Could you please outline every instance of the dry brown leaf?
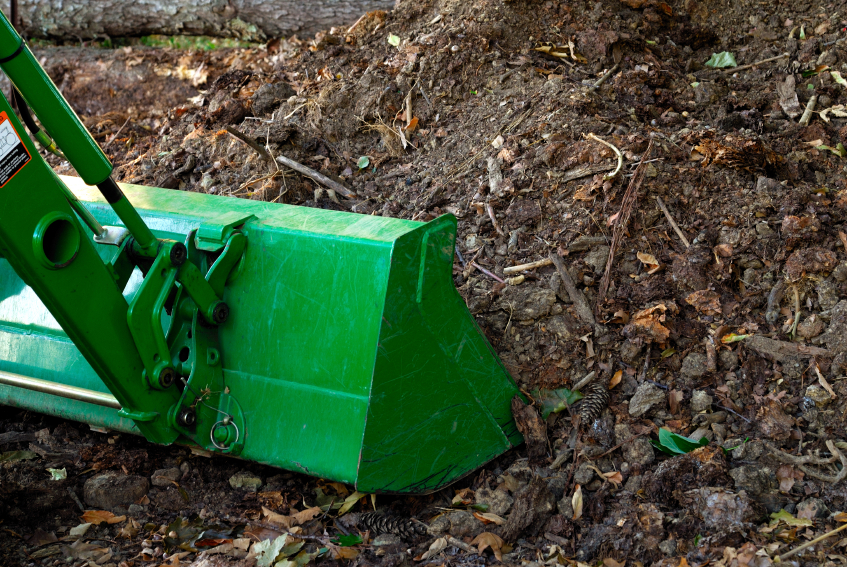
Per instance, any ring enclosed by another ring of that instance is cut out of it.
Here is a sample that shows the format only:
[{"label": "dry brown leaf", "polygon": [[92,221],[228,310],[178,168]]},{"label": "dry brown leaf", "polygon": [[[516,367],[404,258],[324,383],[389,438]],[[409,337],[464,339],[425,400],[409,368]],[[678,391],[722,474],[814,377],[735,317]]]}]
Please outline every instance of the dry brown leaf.
[{"label": "dry brown leaf", "polygon": [[619,486],[623,483],[623,479],[621,471],[611,471],[603,474],[603,476],[610,482],[611,482],[617,486]]},{"label": "dry brown leaf", "polygon": [[611,558],[607,558],[603,560],[603,565],[606,567],[625,567],[626,563],[626,561],[622,562],[619,562]]},{"label": "dry brown leaf", "polygon": [[333,558],[337,559],[345,560],[354,559],[358,556],[359,552],[357,548],[351,547],[343,547],[332,545],[331,544],[330,548]]},{"label": "dry brown leaf", "polygon": [[263,506],[262,509],[267,521],[270,523],[277,524],[286,528],[290,528],[292,525],[292,519],[288,516],[276,513]]},{"label": "dry brown leaf", "polygon": [[488,532],[483,532],[471,541],[471,545],[475,545],[480,555],[486,548],[490,548],[498,561],[502,561],[502,551],[501,551],[504,541],[498,535]]},{"label": "dry brown leaf", "polygon": [[572,506],[574,513],[572,520],[576,520],[582,517],[583,510],[583,498],[581,485],[577,484],[576,489],[572,497]]},{"label": "dry brown leaf", "polygon": [[656,258],[651,254],[640,252],[638,252],[637,255],[638,260],[642,262],[647,269],[647,274],[652,274],[659,270],[661,266]]},{"label": "dry brown leaf", "polygon": [[627,338],[634,338],[637,336],[641,336],[654,342],[661,343],[666,343],[670,335],[670,330],[661,324],[666,320],[665,312],[669,309],[663,303],[658,305],[636,312],[632,317],[630,323],[625,326],[622,332]]},{"label": "dry brown leaf", "polygon": [[671,414],[677,414],[679,411],[679,404],[683,399],[684,395],[682,391],[676,390],[671,390],[669,393],[669,407]]},{"label": "dry brown leaf", "polygon": [[796,471],[792,465],[788,464],[779,465],[776,475],[779,482],[779,490],[783,492],[788,493],[795,483],[795,480],[800,479],[804,476],[802,472]]},{"label": "dry brown leaf", "polygon": [[607,321],[607,324],[626,324],[630,321],[630,317],[627,311],[620,310],[615,312],[610,320]]},{"label": "dry brown leaf", "polygon": [[126,519],[126,516],[115,516],[112,512],[104,511],[88,510],[81,516],[82,522],[91,523],[99,525],[100,523],[105,522],[108,524],[114,524],[122,522]]},{"label": "dry brown leaf", "polygon": [[701,290],[689,294],[686,298],[686,302],[705,315],[712,316],[721,314],[720,297],[718,293],[708,290]]},{"label": "dry brown leaf", "polygon": [[291,517],[292,525],[299,525],[307,522],[313,519],[322,513],[321,508],[316,506],[294,514]]},{"label": "dry brown leaf", "polygon": [[423,561],[429,559],[444,550],[448,545],[446,537],[442,537],[437,539],[432,543],[427,551],[418,557],[415,558],[415,561]]},{"label": "dry brown leaf", "polygon": [[715,246],[713,250],[716,255],[724,258],[731,257],[733,253],[733,248],[731,244],[720,244]]},{"label": "dry brown leaf", "polygon": [[608,389],[612,389],[621,382],[623,371],[621,370],[617,370],[611,379],[609,385]]},{"label": "dry brown leaf", "polygon": [[501,525],[505,523],[505,519],[495,514],[491,513],[474,512],[473,515],[485,524],[493,523],[497,525]]},{"label": "dry brown leaf", "polygon": [[681,557],[680,560],[680,561],[677,567],[689,567],[689,563],[687,561],[685,557]]}]

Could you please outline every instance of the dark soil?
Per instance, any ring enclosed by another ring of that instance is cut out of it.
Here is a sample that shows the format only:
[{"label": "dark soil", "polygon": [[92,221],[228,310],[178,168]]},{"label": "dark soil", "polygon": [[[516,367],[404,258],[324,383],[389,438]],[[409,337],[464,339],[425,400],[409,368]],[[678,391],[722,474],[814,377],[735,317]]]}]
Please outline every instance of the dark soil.
[{"label": "dark soil", "polygon": [[[304,550],[329,549],[312,562],[352,561],[358,564],[479,564],[508,564],[763,565],[847,520],[846,426],[847,371],[847,158],[837,147],[847,143],[847,119],[825,109],[847,103],[847,90],[830,71],[847,75],[847,19],[838,3],[624,0],[533,2],[433,0],[401,3],[392,14],[370,13],[354,29],[254,48],[194,52],[154,49],[45,49],[38,53],[66,96],[115,161],[119,181],[425,221],[449,212],[460,219],[454,283],[522,390],[536,392],[536,407],[515,409],[532,440],[453,486],[427,497],[376,497],[377,519],[363,515],[373,504],[365,498],[347,515],[323,514],[299,526],[310,538]],[[279,536],[270,513],[288,515],[316,505],[322,493],[344,498],[345,489],[305,476],[224,458],[206,459],[180,447],[160,448],[130,436],[90,432],[82,425],[9,409],[0,420],[0,432],[32,433],[25,440],[3,441],[2,451],[33,450],[38,458],[0,464],[0,540],[4,564],[160,565],[174,552],[166,538],[190,541],[176,519],[219,528],[220,553],[182,556],[194,565],[252,564],[232,542]],[[88,556],[69,547],[81,512],[70,492],[83,499],[86,480],[110,470],[134,487],[153,481],[144,497],[111,510],[129,517],[115,525],[91,528],[80,541],[110,550]],[[292,172],[272,167],[225,129],[233,126],[269,149],[344,181],[358,196],[347,200]],[[545,389],[572,388],[593,373],[582,405],[538,420]],[[789,558],[798,565],[837,565],[847,561],[842,533]],[[711,444],[686,455],[670,457],[651,446],[661,428]],[[733,72],[703,66],[713,53],[732,52],[741,66],[787,53],[789,57]],[[361,532],[376,540],[352,548],[335,547],[330,536]],[[621,149],[625,166],[613,180],[603,179],[616,165],[614,152],[586,135],[593,134]],[[559,254],[566,274],[550,264],[511,274],[504,269],[549,258]],[[255,490],[232,487],[239,471],[263,483]],[[808,127],[797,123],[811,96],[818,101]],[[44,469],[65,467],[68,479],[52,482]],[[660,199],[680,229],[679,235],[659,206]],[[539,50],[552,41],[562,58]],[[71,168],[50,157],[59,174]],[[169,468],[176,478],[156,483]],[[496,520],[479,515],[480,503]],[[591,86],[614,68],[601,87]],[[573,296],[562,277],[575,281]]]}]

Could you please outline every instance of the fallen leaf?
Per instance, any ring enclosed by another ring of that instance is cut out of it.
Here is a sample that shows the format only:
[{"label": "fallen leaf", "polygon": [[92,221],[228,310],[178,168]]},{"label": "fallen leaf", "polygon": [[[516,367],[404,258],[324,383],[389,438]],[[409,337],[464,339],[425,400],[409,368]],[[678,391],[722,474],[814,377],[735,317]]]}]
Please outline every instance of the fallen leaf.
[{"label": "fallen leaf", "polygon": [[628,338],[634,338],[637,336],[641,336],[653,342],[662,343],[666,343],[670,336],[670,330],[661,324],[666,320],[667,305],[659,304],[652,307],[636,312],[632,317],[630,323],[623,328],[622,333]]},{"label": "fallen leaf", "polygon": [[399,46],[400,42],[400,37],[396,35],[392,34],[389,34],[388,39],[388,43],[393,46],[395,47]]},{"label": "fallen leaf", "polygon": [[611,319],[606,322],[608,324],[627,324],[630,319],[628,312],[621,310],[620,311],[616,311],[613,315]]},{"label": "fallen leaf", "polygon": [[776,476],[779,482],[779,490],[782,492],[789,493],[797,478],[802,478],[803,474],[804,473],[800,472],[801,477],[797,477],[797,472],[791,464],[783,464],[777,468]]},{"label": "fallen leaf", "polygon": [[271,523],[277,524],[284,527],[289,528],[292,526],[291,517],[280,514],[274,512],[263,506],[262,509],[267,521]]},{"label": "fallen leaf", "polygon": [[415,561],[423,561],[428,559],[436,555],[442,551],[447,548],[448,544],[446,537],[442,537],[437,539],[432,543],[427,551],[420,556],[415,558]]},{"label": "fallen leaf", "polygon": [[705,63],[706,66],[714,68],[719,68],[736,67],[737,63],[733,53],[724,51],[720,53],[713,53],[711,58]]},{"label": "fallen leaf", "polygon": [[608,388],[610,390],[612,389],[621,382],[623,371],[621,370],[617,370],[611,379]]},{"label": "fallen leaf", "polygon": [[471,541],[471,545],[476,545],[480,556],[486,548],[490,548],[498,561],[502,561],[502,551],[501,551],[504,541],[498,535],[488,532],[483,532]]},{"label": "fallen leaf", "polygon": [[721,257],[731,257],[733,253],[733,248],[731,244],[720,244],[715,246],[713,250],[715,254]]},{"label": "fallen leaf", "polygon": [[676,390],[671,390],[668,397],[669,401],[669,407],[671,414],[676,415],[679,411],[679,404],[683,399],[684,395],[682,391]]},{"label": "fallen leaf", "polygon": [[603,474],[603,476],[610,482],[611,482],[617,486],[619,486],[623,483],[623,479],[621,471],[611,471]]},{"label": "fallen leaf", "polygon": [[720,339],[723,344],[729,344],[741,341],[751,336],[752,335],[740,335],[733,333],[725,335]]},{"label": "fallen leaf", "polygon": [[[294,514],[291,517],[292,525],[299,525],[310,521],[322,513],[320,507],[316,506]],[[359,497],[364,496],[359,493],[354,493],[359,495]],[[342,513],[340,510],[339,515]],[[352,497],[348,497],[348,499]]]},{"label": "fallen leaf", "polygon": [[710,290],[700,290],[689,294],[686,298],[686,303],[692,306],[698,311],[708,316],[720,315],[721,311],[720,297],[718,293]]},{"label": "fallen leaf", "polygon": [[51,475],[51,480],[57,481],[61,480],[65,480],[67,477],[67,473],[66,468],[59,469],[51,468],[46,469]]},{"label": "fallen leaf", "polygon": [[792,515],[783,509],[778,512],[770,514],[771,520],[770,525],[776,525],[780,522],[783,522],[788,525],[801,527],[806,526],[810,527],[814,525],[812,519],[797,518]]},{"label": "fallen leaf", "polygon": [[288,542],[290,536],[285,534],[273,539],[269,539],[255,543],[251,548],[250,553],[256,560],[257,567],[270,567],[282,549]]},{"label": "fallen leaf", "polygon": [[105,511],[87,510],[81,517],[82,521],[99,525],[104,522],[108,524],[114,524],[122,522],[126,519],[126,516],[116,516],[111,512]]},{"label": "fallen leaf", "polygon": [[648,270],[647,273],[652,274],[659,270],[661,266],[655,257],[651,254],[639,252],[638,251],[637,256],[638,260],[642,262]]},{"label": "fallen leaf", "polygon": [[497,525],[501,525],[505,523],[505,519],[495,514],[491,513],[474,512],[473,515],[485,524],[493,523]]},{"label": "fallen leaf", "polygon": [[603,560],[603,565],[606,567],[625,567],[626,563],[626,561],[622,562],[619,562],[611,558],[607,558]]},{"label": "fallen leaf", "polygon": [[40,528],[36,528],[34,532],[30,536],[26,538],[26,542],[31,546],[38,547],[59,541],[58,540],[54,533],[50,533],[46,532]]},{"label": "fallen leaf", "polygon": [[572,497],[572,507],[574,512],[572,520],[576,520],[581,518],[583,510],[583,501],[582,490],[581,485],[577,484],[576,489]]}]

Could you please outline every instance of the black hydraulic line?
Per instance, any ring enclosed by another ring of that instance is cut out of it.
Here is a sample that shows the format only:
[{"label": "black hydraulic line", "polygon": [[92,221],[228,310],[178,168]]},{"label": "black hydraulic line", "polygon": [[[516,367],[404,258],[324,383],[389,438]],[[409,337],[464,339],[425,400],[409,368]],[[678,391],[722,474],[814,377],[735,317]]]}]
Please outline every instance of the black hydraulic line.
[{"label": "black hydraulic line", "polygon": [[32,136],[35,137],[41,129],[36,124],[27,104],[17,89],[14,86],[12,90],[16,105],[24,123]]}]

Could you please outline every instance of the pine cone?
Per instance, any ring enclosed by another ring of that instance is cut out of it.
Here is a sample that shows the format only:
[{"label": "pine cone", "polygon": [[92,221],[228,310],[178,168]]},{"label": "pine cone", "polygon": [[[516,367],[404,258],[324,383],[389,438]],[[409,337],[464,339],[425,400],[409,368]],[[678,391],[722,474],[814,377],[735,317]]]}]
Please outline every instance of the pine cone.
[{"label": "pine cone", "polygon": [[596,420],[607,406],[609,401],[609,392],[605,383],[601,381],[595,381],[588,385],[585,390],[585,395],[581,402],[579,413],[581,423],[586,425],[591,424]]},{"label": "pine cone", "polygon": [[358,528],[363,531],[370,531],[372,536],[384,534],[394,534],[405,540],[411,540],[416,538],[417,536],[426,534],[427,530],[426,526],[409,518],[385,515],[378,512],[369,512],[361,515],[358,521]]}]

